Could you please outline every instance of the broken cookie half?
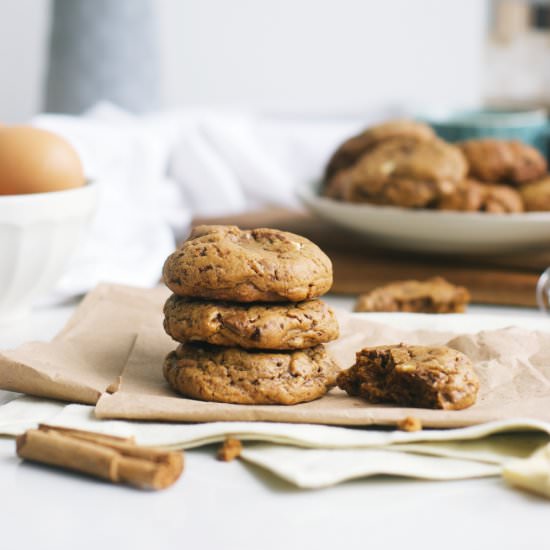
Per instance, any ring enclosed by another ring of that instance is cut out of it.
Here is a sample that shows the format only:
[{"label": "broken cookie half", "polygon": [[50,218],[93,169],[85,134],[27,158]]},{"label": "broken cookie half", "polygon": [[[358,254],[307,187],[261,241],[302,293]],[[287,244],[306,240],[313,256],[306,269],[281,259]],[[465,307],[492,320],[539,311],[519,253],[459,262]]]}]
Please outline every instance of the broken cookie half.
[{"label": "broken cookie half", "polygon": [[371,403],[390,403],[408,407],[454,410],[464,409],[475,403],[479,387],[479,382],[471,361],[462,353],[447,347],[429,347],[399,344],[366,348],[356,353],[356,363],[350,368],[340,373],[337,379],[338,386],[352,396],[362,397]]}]

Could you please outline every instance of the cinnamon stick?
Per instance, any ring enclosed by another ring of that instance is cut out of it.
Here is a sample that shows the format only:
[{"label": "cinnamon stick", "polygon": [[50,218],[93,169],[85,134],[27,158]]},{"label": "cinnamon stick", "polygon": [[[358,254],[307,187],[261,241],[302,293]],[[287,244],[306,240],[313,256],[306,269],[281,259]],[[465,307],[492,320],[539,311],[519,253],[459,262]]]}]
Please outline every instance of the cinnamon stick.
[{"label": "cinnamon stick", "polygon": [[174,483],[183,471],[183,453],[156,448],[137,446],[132,438],[123,438],[79,430],[42,425],[35,429],[29,430],[16,439],[17,454],[22,458],[84,473],[116,483],[122,483],[145,489],[163,489]]}]

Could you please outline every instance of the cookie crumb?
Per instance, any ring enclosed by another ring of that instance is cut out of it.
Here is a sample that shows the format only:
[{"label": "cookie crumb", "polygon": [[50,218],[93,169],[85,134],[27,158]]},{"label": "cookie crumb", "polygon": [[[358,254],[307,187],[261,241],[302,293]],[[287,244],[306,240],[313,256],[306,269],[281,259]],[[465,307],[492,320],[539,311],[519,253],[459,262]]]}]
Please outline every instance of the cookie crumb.
[{"label": "cookie crumb", "polygon": [[422,430],[422,425],[421,420],[415,417],[409,416],[399,421],[397,425],[400,430],[410,432],[414,432]]},{"label": "cookie crumb", "polygon": [[217,455],[217,459],[221,461],[229,462],[240,456],[242,449],[242,443],[238,439],[232,438],[227,438],[218,450]]}]

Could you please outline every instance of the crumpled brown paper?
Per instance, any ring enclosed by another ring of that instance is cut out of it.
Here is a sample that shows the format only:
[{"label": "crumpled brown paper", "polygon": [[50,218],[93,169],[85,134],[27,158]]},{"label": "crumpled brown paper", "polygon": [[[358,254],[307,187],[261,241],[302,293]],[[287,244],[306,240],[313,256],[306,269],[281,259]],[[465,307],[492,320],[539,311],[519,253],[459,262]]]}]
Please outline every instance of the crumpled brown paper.
[{"label": "crumpled brown paper", "polygon": [[156,319],[162,324],[162,304],[169,292],[162,288],[151,290],[109,285],[101,285],[87,295],[61,332],[50,342],[29,342],[12,351],[5,351],[0,354],[0,389],[22,392],[27,394],[87,404],[95,404],[103,392],[116,389],[120,375],[137,336],[137,328],[146,320]]},{"label": "crumpled brown paper", "polygon": [[101,418],[185,421],[256,420],[349,425],[392,425],[410,414],[418,417],[426,427],[458,427],[502,419],[526,417],[550,422],[550,333],[513,328],[482,332],[472,335],[456,335],[441,332],[398,329],[373,322],[357,314],[340,313],[341,338],[328,346],[342,368],[352,365],[355,352],[364,346],[404,342],[414,344],[447,344],[466,353],[473,360],[481,382],[481,388],[476,405],[463,411],[445,411],[370,405],[337,389],[317,401],[291,406],[261,406],[209,403],[180,397],[169,388],[162,376],[163,357],[178,345],[162,332],[162,305],[169,292],[163,289],[148,290],[102,284],[87,297],[63,331],[50,343],[32,343],[0,355],[0,388],[83,403],[96,403],[96,415]]}]

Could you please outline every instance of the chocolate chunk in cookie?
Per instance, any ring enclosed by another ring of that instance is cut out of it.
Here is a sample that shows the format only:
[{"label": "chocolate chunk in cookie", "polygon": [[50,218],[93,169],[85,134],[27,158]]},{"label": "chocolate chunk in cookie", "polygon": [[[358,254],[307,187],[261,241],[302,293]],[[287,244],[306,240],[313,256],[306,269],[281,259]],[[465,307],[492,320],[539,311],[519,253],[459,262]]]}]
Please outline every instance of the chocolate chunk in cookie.
[{"label": "chocolate chunk in cookie", "polygon": [[533,147],[518,141],[511,141],[488,138],[463,141],[459,145],[469,164],[469,174],[472,178],[487,182],[498,182],[518,185],[541,178],[546,172],[547,166],[546,161],[539,151]]},{"label": "chocolate chunk in cookie", "polygon": [[470,360],[462,353],[446,347],[409,346],[401,344],[394,346],[381,346],[364,349],[356,354],[356,363],[349,369],[340,373],[337,380],[338,386],[352,396],[359,396],[372,403],[391,403],[407,407],[455,410],[467,408],[475,403],[479,387],[479,382]]},{"label": "chocolate chunk in cookie", "polygon": [[167,301],[164,308],[165,317],[164,326],[167,333],[179,342],[200,341],[223,346],[238,346],[249,349],[267,349],[280,350],[308,348],[336,339],[338,335],[338,324],[333,312],[325,303],[319,300],[311,300],[298,303],[270,304],[250,304],[206,301],[186,298],[173,295]]},{"label": "chocolate chunk in cookie", "polygon": [[211,346],[207,344],[182,344],[167,356],[164,363],[164,376],[172,388],[187,397],[208,401],[241,404],[275,404],[290,405],[313,400],[322,396],[334,385],[339,368],[321,345],[303,350],[288,352],[246,351],[242,349]]},{"label": "chocolate chunk in cookie", "polygon": [[348,139],[342,143],[334,153],[329,161],[325,171],[325,181],[329,181],[335,174],[341,170],[351,167],[361,156],[386,140],[398,137],[406,137],[422,141],[430,140],[435,138],[435,134],[432,128],[426,124],[410,120],[393,120],[368,128],[359,134]]},{"label": "chocolate chunk in cookie", "polygon": [[423,281],[412,280],[395,282],[376,289],[359,297],[355,307],[355,311],[362,312],[397,312],[450,313],[464,312],[470,298],[469,292],[463,287],[454,285],[439,276]]},{"label": "chocolate chunk in cookie", "polygon": [[296,302],[318,297],[328,291],[332,284],[332,266],[328,257],[314,244],[306,238],[290,233],[267,228],[247,230],[232,226],[205,226],[196,227],[189,238],[166,260],[163,272],[165,284],[177,295],[240,302],[262,301],[267,302],[291,301]]},{"label": "chocolate chunk in cookie", "polygon": [[427,141],[419,141],[409,138],[396,138],[384,142],[362,157],[353,167],[338,173],[333,183],[336,195],[344,200],[352,202],[367,202],[408,207],[424,207],[430,205],[443,196],[452,193],[464,178],[467,170],[467,164],[459,149],[438,139]]},{"label": "chocolate chunk in cookie", "polygon": [[545,177],[547,178],[527,184],[521,187],[519,191],[524,204],[525,210],[530,211],[550,211],[550,177]]}]

